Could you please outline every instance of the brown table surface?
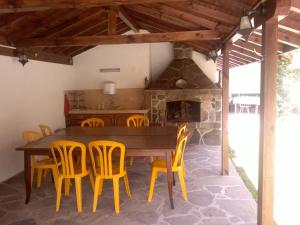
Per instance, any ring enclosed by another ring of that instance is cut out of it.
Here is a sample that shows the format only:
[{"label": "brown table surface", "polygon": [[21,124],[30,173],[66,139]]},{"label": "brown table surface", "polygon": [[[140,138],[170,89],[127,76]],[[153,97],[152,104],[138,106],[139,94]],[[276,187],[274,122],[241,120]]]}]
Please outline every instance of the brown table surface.
[{"label": "brown table surface", "polygon": [[172,152],[174,152],[176,148],[177,131],[177,127],[148,127],[138,128],[116,127],[102,127],[92,128],[70,127],[68,128],[59,130],[54,134],[36,141],[36,142],[16,148],[17,151],[24,151],[24,166],[26,190],[26,203],[28,203],[30,199],[31,187],[31,179],[30,175],[31,167],[31,155],[45,155],[50,153],[50,149],[49,147],[51,142],[57,140],[71,140],[81,142],[87,145],[90,141],[99,140],[112,140],[125,144],[127,156],[165,156],[167,161],[167,174],[168,188],[171,208],[174,208],[172,191],[173,181],[173,176],[171,167],[172,165]]}]

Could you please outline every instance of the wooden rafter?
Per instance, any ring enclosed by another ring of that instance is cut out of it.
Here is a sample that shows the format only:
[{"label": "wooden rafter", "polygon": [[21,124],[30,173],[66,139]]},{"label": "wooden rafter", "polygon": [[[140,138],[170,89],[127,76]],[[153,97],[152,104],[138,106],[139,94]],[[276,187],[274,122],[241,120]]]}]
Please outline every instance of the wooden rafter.
[{"label": "wooden rafter", "polygon": [[213,31],[209,30],[203,30],[199,31],[191,31],[179,32],[159,33],[143,34],[125,35],[118,35],[96,36],[91,36],[69,37],[47,38],[30,39],[21,41],[16,43],[16,46],[21,47],[43,47],[74,46],[84,46],[106,44],[117,44],[140,43],[162,42],[185,41],[196,40],[200,41],[209,40],[216,40],[220,39],[218,32]]},{"label": "wooden rafter", "polygon": [[[71,65],[73,64],[72,58],[67,56],[49,53],[38,50],[30,49],[24,49],[24,53],[26,54],[28,58],[32,60],[43,61],[49,62],[62,64]],[[2,47],[0,45],[0,55],[2,55],[14,57],[18,57],[19,52],[15,49]]]},{"label": "wooden rafter", "polygon": [[139,33],[139,27],[136,22],[132,17],[132,16],[129,15],[124,7],[120,6],[119,8],[118,6],[118,14],[121,20],[132,30],[137,33],[138,31]]},{"label": "wooden rafter", "polygon": [[114,6],[122,5],[141,4],[147,4],[167,2],[183,2],[188,0],[163,0],[165,1],[159,0],[50,0],[52,1],[44,0],[24,0],[20,1],[0,1],[0,13],[15,13],[19,12],[40,11],[52,9],[69,8],[82,8],[93,7]]},{"label": "wooden rafter", "polygon": [[116,34],[117,19],[118,11],[117,13],[117,8],[115,7],[110,7],[110,10],[108,12],[108,35],[112,35]]}]

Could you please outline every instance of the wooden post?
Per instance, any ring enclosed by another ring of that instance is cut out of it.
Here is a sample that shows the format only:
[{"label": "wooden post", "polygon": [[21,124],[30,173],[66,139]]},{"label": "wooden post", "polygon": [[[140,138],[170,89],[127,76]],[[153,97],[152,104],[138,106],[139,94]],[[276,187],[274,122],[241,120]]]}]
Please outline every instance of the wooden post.
[{"label": "wooden post", "polygon": [[273,225],[273,209],[274,187],[274,160],[275,138],[276,112],[276,87],[277,65],[277,51],[278,45],[277,41],[278,37],[278,21],[277,16],[263,22],[262,26],[263,38],[262,36],[263,48],[263,60],[261,66],[261,86],[260,103],[261,107],[260,116],[260,144],[259,167],[259,176],[258,199],[258,225]]},{"label": "wooden post", "polygon": [[228,147],[229,149],[228,140],[228,125],[229,103],[229,54],[232,44],[231,40],[224,45],[224,46],[222,50],[223,54],[223,58],[222,77],[222,175],[227,175],[229,174],[228,163],[229,158],[228,153]]}]

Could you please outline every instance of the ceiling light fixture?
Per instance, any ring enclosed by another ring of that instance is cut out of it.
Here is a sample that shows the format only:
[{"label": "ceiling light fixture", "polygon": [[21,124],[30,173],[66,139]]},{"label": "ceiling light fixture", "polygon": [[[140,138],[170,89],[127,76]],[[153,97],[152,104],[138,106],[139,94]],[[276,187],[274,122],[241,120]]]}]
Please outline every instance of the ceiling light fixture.
[{"label": "ceiling light fixture", "polygon": [[208,53],[207,58],[207,60],[212,59],[215,63],[218,56],[218,52],[216,50],[212,50]]},{"label": "ceiling light fixture", "polygon": [[241,34],[244,39],[247,40],[255,29],[254,23],[254,19],[253,14],[265,15],[264,14],[264,9],[262,6],[255,10],[245,11],[242,17],[241,16],[240,21],[238,33]]},{"label": "ceiling light fixture", "polygon": [[24,49],[21,54],[19,56],[19,60],[18,60],[23,66],[28,62],[29,62],[28,58],[24,51]]}]

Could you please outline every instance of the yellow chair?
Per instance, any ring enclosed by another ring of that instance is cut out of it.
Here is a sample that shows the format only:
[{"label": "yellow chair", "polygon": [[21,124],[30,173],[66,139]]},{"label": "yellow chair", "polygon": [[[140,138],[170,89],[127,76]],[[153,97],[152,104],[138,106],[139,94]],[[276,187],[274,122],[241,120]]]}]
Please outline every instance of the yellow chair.
[{"label": "yellow chair", "polygon": [[[33,183],[34,173],[36,168],[38,170],[37,183],[37,187],[39,187],[41,186],[42,178],[43,171],[52,170],[53,177],[55,186],[56,188],[57,182],[57,172],[56,167],[52,159],[51,159],[47,156],[46,156],[41,159],[37,159],[36,156],[32,155],[31,160],[32,160],[31,171],[31,187]],[[25,144],[29,144],[41,138],[43,138],[42,137],[41,133],[34,131],[24,131],[23,134],[23,138],[25,142]]]},{"label": "yellow chair", "polygon": [[127,127],[148,127],[149,125],[149,118],[147,116],[141,115],[133,115],[127,118]]},{"label": "yellow chair", "polygon": [[[176,151],[172,164],[172,172],[177,172],[179,179],[182,191],[182,194],[185,201],[187,200],[187,193],[185,184],[184,179],[182,164],[183,160],[184,152],[186,145],[188,134],[187,132],[184,132],[181,136],[178,142]],[[151,202],[152,200],[155,182],[157,177],[158,172],[167,172],[167,164],[166,160],[154,160],[152,163],[152,167],[151,178],[150,187],[148,197],[148,202]]]},{"label": "yellow chair", "polygon": [[53,132],[51,128],[47,125],[44,125],[40,124],[39,127],[42,133],[43,137],[45,137],[53,134]]},{"label": "yellow chair", "polygon": [[[148,117],[143,115],[133,115],[127,118],[127,127],[148,127],[150,123]],[[134,157],[132,155],[130,158],[130,166],[132,166],[134,161]],[[153,157],[150,157],[150,162],[154,161],[153,160]]]},{"label": "yellow chair", "polygon": [[[70,179],[75,179],[75,184],[77,204],[77,208],[78,212],[82,212],[82,187],[81,182],[82,178],[89,174],[86,168],[86,148],[84,144],[78,142],[62,140],[58,140],[51,143],[50,145],[52,156],[56,165],[58,173],[57,191],[56,206],[56,211],[59,211],[60,206],[62,183],[64,179],[65,183],[65,195],[69,197],[70,189]],[[76,164],[74,158],[75,154],[78,155],[80,154],[80,165]]]},{"label": "yellow chair", "polygon": [[186,123],[182,123],[179,127],[178,129],[177,136],[177,141],[183,133],[187,131],[187,124]]},{"label": "yellow chair", "polygon": [[[124,163],[125,153],[125,146],[121,143],[116,142],[112,141],[94,141],[89,143],[89,150],[93,172],[95,176],[94,196],[93,207],[93,212],[95,212],[97,207],[98,195],[101,195],[103,186],[103,181],[107,179],[113,179],[114,199],[115,212],[118,214],[120,210],[119,201],[119,179],[123,176],[127,195],[131,197],[130,189],[127,174]],[[113,162],[113,160],[116,161],[118,162]]]},{"label": "yellow chair", "polygon": [[104,121],[102,119],[98,118],[91,118],[87,119],[83,121],[82,120],[81,127],[89,126],[87,127],[104,127]]},{"label": "yellow chair", "polygon": [[[180,138],[183,133],[187,131],[187,125],[188,124],[184,123],[180,125],[178,129],[177,136],[177,140],[178,142]],[[184,163],[184,160],[182,160],[182,167],[184,178],[186,175]]]}]

